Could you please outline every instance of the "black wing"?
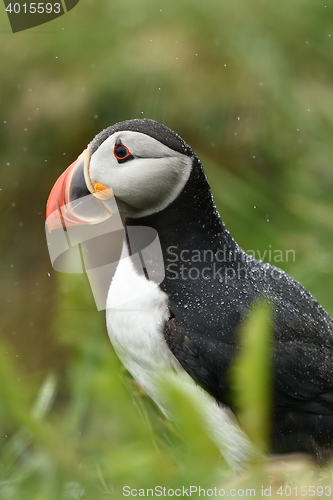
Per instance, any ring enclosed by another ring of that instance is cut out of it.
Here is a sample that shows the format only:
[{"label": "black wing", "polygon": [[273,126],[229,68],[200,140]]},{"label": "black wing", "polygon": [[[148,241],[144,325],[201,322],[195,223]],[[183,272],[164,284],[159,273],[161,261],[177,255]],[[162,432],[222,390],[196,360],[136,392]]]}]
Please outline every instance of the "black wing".
[{"label": "black wing", "polygon": [[164,336],[169,347],[172,352],[186,372],[200,385],[216,398],[220,401],[225,403],[229,402],[229,396],[228,369],[238,347],[227,344],[213,336],[203,336],[195,334],[195,332],[187,332],[183,326],[178,322],[175,317],[166,323],[164,331]]},{"label": "black wing", "polygon": [[[272,448],[276,452],[304,451],[311,453],[319,460],[326,459],[333,446],[333,347],[304,342],[299,340],[275,341],[272,350],[272,360],[274,373],[273,394]],[[232,407],[232,399],[229,376],[230,365],[237,351],[237,346],[224,343],[215,336],[202,336],[186,330],[174,317],[166,323],[164,332],[167,344],[184,369],[194,380],[218,400]]]}]

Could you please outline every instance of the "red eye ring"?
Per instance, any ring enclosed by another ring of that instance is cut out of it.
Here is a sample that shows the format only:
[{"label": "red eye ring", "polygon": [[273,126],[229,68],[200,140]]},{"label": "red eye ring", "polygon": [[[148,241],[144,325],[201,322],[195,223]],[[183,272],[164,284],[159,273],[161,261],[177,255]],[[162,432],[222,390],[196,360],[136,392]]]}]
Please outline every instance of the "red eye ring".
[{"label": "red eye ring", "polygon": [[133,158],[133,156],[130,152],[128,148],[122,143],[120,139],[117,139],[114,148],[114,155],[118,162],[118,163],[122,163]]}]

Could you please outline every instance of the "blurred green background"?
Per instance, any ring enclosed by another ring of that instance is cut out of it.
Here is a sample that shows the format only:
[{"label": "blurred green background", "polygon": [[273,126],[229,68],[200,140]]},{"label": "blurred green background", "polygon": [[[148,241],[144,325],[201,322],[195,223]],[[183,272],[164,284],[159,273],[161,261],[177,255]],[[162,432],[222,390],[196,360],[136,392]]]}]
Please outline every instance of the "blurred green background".
[{"label": "blurred green background", "polygon": [[[188,481],[198,473],[197,454],[184,452],[178,436],[122,370],[107,339],[103,312],[97,312],[85,276],[60,275],[51,268],[44,233],[46,199],[55,180],[101,129],[124,119],[147,117],[162,122],[180,134],[202,160],[221,216],[236,241],[245,249],[269,256],[268,251],[282,250],[284,262],[275,262],[308,288],[329,313],[333,314],[333,167],[333,4],[324,0],[185,0],[82,0],[70,13],[42,26],[12,35],[4,6],[0,8],[1,79],[0,100],[0,220],[1,256],[0,313],[1,367],[0,443],[3,449],[0,485],[0,498],[110,498],[129,477],[145,486],[164,480],[172,484],[176,475]],[[208,443],[201,443],[207,456],[206,466],[200,465],[200,477],[212,478],[206,471],[229,473]],[[286,262],[285,250],[294,250],[296,258]]]}]

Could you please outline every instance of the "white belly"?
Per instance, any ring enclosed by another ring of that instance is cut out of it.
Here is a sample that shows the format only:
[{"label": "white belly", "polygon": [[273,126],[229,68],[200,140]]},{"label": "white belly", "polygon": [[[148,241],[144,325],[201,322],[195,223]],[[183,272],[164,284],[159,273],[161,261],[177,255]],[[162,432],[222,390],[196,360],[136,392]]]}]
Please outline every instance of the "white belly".
[{"label": "white belly", "polygon": [[157,404],[168,418],[172,418],[172,411],[168,404],[168,397],[165,391],[166,377],[178,386],[182,386],[184,392],[192,401],[202,415],[208,434],[216,444],[228,462],[237,470],[251,452],[251,447],[246,437],[239,428],[231,411],[220,404],[211,396],[194,382],[191,378],[182,368],[166,344],[163,333],[164,325],[169,318],[168,297],[156,284],[137,273],[129,257],[120,260],[108,294],[106,314],[108,333],[113,346],[124,366]]}]

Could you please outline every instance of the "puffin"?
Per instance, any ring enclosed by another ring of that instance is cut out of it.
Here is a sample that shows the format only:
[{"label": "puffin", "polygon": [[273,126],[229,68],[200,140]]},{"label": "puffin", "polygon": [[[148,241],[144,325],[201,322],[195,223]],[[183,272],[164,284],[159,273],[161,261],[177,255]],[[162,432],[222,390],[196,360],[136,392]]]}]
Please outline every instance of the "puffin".
[{"label": "puffin", "polygon": [[[168,127],[150,119],[133,119],[117,123],[100,132],[79,157],[57,180],[47,202],[47,230],[51,232],[58,228],[93,224],[97,226],[113,214],[115,201],[123,222],[125,231],[120,258],[108,289],[106,305],[106,320],[109,337],[118,356],[125,367],[168,418],[173,418],[174,411],[170,404],[163,377],[166,372],[194,401],[203,420],[208,434],[234,469],[242,468],[254,451],[249,439],[238,423],[235,413],[230,368],[240,348],[239,332],[254,304],[267,300],[272,308],[272,339],[271,352],[272,378],[271,453],[286,453],[298,452],[309,454],[320,464],[326,464],[333,452],[333,320],[311,294],[297,281],[280,269],[246,254],[237,244],[223,223],[214,203],[210,187],[200,160],[185,141]],[[128,236],[132,233],[140,234],[147,227],[157,239],[143,237],[146,256],[134,249]],[[80,209],[80,200],[89,197],[99,205],[94,208]],[[162,256],[163,276],[158,274]]]}]

